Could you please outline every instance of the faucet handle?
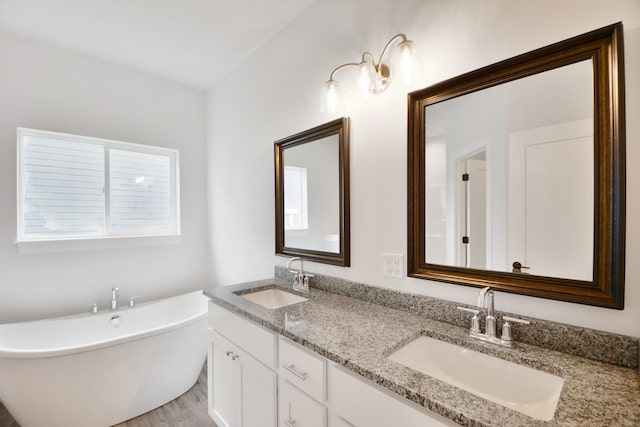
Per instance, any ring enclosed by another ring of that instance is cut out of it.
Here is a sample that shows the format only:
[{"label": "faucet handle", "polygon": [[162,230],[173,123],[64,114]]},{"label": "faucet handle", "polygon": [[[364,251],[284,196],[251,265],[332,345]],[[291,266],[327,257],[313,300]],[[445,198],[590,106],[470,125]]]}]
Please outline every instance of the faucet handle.
[{"label": "faucet handle", "polygon": [[478,316],[480,310],[459,306],[458,305],[457,309],[462,311],[469,312],[473,314],[473,315],[472,319],[471,317],[470,332],[475,333],[480,333],[480,322]]},{"label": "faucet handle", "polygon": [[97,314],[99,310],[98,305],[98,303],[93,303],[89,305],[91,311],[89,311],[93,314]]},{"label": "faucet handle", "polygon": [[307,291],[309,288],[309,279],[313,277],[316,277],[312,274],[304,274],[303,285],[303,286]]},{"label": "faucet handle", "polygon": [[511,322],[529,325],[531,322],[528,320],[516,318],[504,315],[503,318],[505,321],[506,322]]},{"label": "faucet handle", "polygon": [[508,316],[503,316],[504,323],[502,329],[502,334],[501,339],[504,341],[512,342],[511,327],[511,322],[529,325],[531,322],[527,320],[523,319],[516,318]]},{"label": "faucet handle", "polygon": [[136,302],[136,300],[141,298],[141,296],[131,296],[129,300],[129,307],[132,308],[135,306]]}]

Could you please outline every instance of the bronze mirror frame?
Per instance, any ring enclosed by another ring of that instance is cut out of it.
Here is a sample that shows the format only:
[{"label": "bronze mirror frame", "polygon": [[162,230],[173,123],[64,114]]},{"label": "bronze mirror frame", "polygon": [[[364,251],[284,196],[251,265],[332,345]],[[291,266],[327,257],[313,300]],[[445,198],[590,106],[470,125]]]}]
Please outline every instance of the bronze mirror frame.
[{"label": "bronze mirror frame", "polygon": [[[350,217],[349,162],[349,117],[344,117],[276,141],[274,145],[275,156],[275,251],[277,255],[293,257],[293,256],[316,262],[344,266],[350,266]],[[339,149],[339,224],[340,238],[339,253],[319,251],[285,246],[284,213],[284,172],[283,153],[285,149],[302,144],[309,143],[336,134],[338,135]]]},{"label": "bronze mirror frame", "polygon": [[[538,297],[618,309],[624,309],[625,237],[625,141],[623,35],[621,22],[523,54],[436,84],[427,88],[410,93],[408,97],[408,276],[417,278],[480,287],[489,286],[497,290]],[[429,105],[552,69],[589,59],[593,60],[594,90],[594,228],[593,281],[585,281],[431,264],[425,262],[425,142],[426,134],[425,109]]]}]

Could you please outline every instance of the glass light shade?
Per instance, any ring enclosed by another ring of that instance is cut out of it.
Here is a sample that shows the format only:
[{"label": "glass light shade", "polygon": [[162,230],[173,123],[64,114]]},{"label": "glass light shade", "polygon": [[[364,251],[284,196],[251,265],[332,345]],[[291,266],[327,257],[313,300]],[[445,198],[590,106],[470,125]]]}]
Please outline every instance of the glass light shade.
[{"label": "glass light shade", "polygon": [[398,63],[396,69],[396,78],[401,81],[405,85],[411,85],[423,76],[423,66],[422,61],[417,52],[414,43],[408,39],[398,44],[399,54],[397,58]]},{"label": "glass light shade", "polygon": [[376,78],[375,68],[368,62],[364,61],[358,65],[359,78],[358,79],[358,85],[362,95],[366,98],[373,90],[375,84]]},{"label": "glass light shade", "polygon": [[321,110],[323,113],[330,114],[340,113],[344,110],[344,106],[342,102],[338,93],[338,86],[336,80],[330,80],[324,83],[322,91],[322,103]]}]

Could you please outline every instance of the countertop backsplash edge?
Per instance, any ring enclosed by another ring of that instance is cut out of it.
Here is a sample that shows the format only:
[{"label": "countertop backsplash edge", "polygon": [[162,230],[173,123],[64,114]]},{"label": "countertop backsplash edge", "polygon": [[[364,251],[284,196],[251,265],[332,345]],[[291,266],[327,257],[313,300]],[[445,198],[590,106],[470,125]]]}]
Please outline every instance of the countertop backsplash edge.
[{"label": "countertop backsplash edge", "polygon": [[[513,337],[517,341],[598,361],[634,369],[640,369],[640,339],[634,337],[550,321],[496,310],[496,318],[505,315],[518,317],[532,321],[535,326],[531,325],[513,329]],[[462,305],[451,301],[369,285],[340,278],[314,273],[314,277],[310,279],[310,286],[327,292],[334,293],[380,305],[465,328],[469,327],[469,314],[460,311],[455,307]],[[289,281],[292,274],[283,266],[274,266],[274,277]]]}]

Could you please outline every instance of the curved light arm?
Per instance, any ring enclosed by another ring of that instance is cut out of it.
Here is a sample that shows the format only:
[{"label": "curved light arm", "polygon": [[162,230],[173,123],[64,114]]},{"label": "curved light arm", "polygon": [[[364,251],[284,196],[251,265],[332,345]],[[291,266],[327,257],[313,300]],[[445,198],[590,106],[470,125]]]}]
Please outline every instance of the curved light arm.
[{"label": "curved light arm", "polygon": [[[400,39],[402,43],[407,40],[406,34],[400,33],[391,38],[387,43],[384,48],[379,58],[379,62],[375,62],[375,57],[371,52],[367,51],[362,54],[362,62],[367,62],[368,58],[376,70],[378,65],[382,63],[382,60],[385,54],[395,40]],[[329,81],[333,80],[334,74],[343,69],[350,67],[359,66],[361,63],[345,63],[335,68],[330,74]]]},{"label": "curved light arm", "polygon": [[362,62],[367,62],[367,57],[371,61],[374,66],[376,66],[375,59],[374,55],[371,52],[367,51],[362,54]]},{"label": "curved light arm", "polygon": [[[362,63],[345,63],[335,68],[330,74],[330,79],[328,80],[333,80],[334,74],[342,69],[356,66],[356,67],[360,65]],[[367,51],[362,54],[362,62],[366,62],[370,61],[374,67],[376,67],[375,58],[371,52]],[[397,37],[396,35],[394,38]]]},{"label": "curved light arm", "polygon": [[379,58],[378,65],[382,63],[382,60],[386,52],[391,45],[396,39],[400,38],[402,42],[407,41],[407,38],[405,34],[401,33],[399,33],[391,38],[387,44],[385,46]]},{"label": "curved light arm", "polygon": [[333,80],[334,74],[342,69],[354,66],[359,66],[359,63],[346,63],[337,67],[330,73],[330,77],[329,81]]}]

